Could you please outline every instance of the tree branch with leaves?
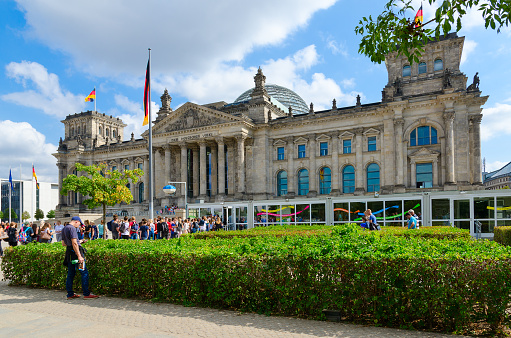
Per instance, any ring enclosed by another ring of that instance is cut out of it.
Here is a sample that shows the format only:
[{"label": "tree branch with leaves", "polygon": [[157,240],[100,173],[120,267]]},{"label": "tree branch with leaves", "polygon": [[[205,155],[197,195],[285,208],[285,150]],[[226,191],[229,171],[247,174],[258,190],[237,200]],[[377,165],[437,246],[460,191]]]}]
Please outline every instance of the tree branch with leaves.
[{"label": "tree branch with leaves", "polygon": [[[85,172],[84,176],[68,175],[63,181],[61,194],[66,195],[71,191],[77,192],[86,197],[82,202],[86,206],[91,209],[101,206],[103,207],[103,212],[102,221],[104,226],[106,226],[106,206],[113,206],[122,202],[129,204],[133,199],[130,189],[127,187],[128,183],[135,184],[144,173],[141,169],[127,170],[120,172],[116,170],[107,170],[106,164],[94,165],[86,166],[76,162],[76,168],[77,172]],[[104,231],[104,238],[106,238],[106,231]]]},{"label": "tree branch with leaves", "polygon": [[413,18],[407,17],[407,13],[415,13],[411,0],[389,0],[385,6],[383,12],[375,19],[371,16],[362,18],[355,29],[356,34],[361,35],[362,39],[359,46],[359,53],[368,56],[372,62],[381,63],[387,55],[393,52],[406,56],[410,63],[417,62],[424,51],[424,45],[431,40],[439,40],[441,36],[450,33],[454,27],[457,33],[462,27],[462,19],[470,8],[474,8],[480,11],[485,23],[485,28],[489,27],[499,33],[503,27],[508,27],[510,22],[511,0],[427,0],[429,4],[441,3],[435,12],[434,18],[420,25],[416,25]]}]

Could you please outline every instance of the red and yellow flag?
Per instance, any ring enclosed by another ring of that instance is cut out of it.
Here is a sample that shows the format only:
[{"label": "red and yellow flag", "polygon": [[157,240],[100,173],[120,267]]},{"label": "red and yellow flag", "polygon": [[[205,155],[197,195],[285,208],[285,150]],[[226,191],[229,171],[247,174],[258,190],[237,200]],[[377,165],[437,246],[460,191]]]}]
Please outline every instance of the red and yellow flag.
[{"label": "red and yellow flag", "polygon": [[85,102],[93,102],[96,98],[95,88],[94,88],[89,95],[85,98]]},{"label": "red and yellow flag", "polygon": [[415,28],[420,27],[422,25],[423,21],[423,8],[421,3],[421,6],[417,12],[414,20],[415,24]]},{"label": "red and yellow flag", "polygon": [[150,94],[150,60],[148,60],[146,72],[146,76],[144,90],[144,117],[143,126],[147,125],[149,122]]},{"label": "red and yellow flag", "polygon": [[37,189],[39,189],[39,185],[37,181],[37,177],[36,175],[34,165],[33,168],[33,177],[35,178],[36,184]]}]

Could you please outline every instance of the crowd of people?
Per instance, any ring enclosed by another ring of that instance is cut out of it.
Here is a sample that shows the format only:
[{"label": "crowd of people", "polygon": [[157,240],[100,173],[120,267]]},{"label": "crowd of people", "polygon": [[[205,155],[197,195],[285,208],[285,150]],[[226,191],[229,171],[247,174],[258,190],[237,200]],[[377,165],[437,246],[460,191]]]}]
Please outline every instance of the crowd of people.
[{"label": "crowd of people", "polygon": [[[381,228],[378,224],[376,217],[372,213],[371,209],[367,209],[364,213],[364,216],[361,217],[361,221],[360,225],[363,229],[374,230],[381,230]],[[419,229],[419,215],[416,215],[413,209],[411,209],[404,215],[408,222],[403,224],[403,227],[407,226],[409,230],[410,229]]]}]

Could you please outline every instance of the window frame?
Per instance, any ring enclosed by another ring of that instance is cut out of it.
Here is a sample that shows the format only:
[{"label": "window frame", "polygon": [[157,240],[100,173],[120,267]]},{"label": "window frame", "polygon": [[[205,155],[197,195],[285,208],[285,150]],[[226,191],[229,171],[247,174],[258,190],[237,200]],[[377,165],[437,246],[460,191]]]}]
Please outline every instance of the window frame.
[{"label": "window frame", "polygon": [[[298,190],[298,195],[301,196],[305,196],[309,193],[310,185],[310,177],[308,169],[303,168],[298,171],[297,180],[298,186],[297,184]],[[306,189],[302,189],[301,186],[303,184],[307,184]],[[306,173],[306,176],[303,176],[304,173]],[[302,178],[305,181],[301,182]]]},{"label": "window frame", "polygon": [[[434,71],[442,71],[444,69],[443,64],[443,60],[440,58],[436,58],[434,61]],[[437,65],[441,65],[441,67],[437,67]]]},{"label": "window frame", "polygon": [[[331,182],[332,176],[332,172],[331,168],[327,166],[323,166],[322,168],[321,166],[319,173],[318,172],[319,184],[319,194],[323,195],[330,194],[332,186],[332,180]],[[325,169],[328,169],[329,173],[325,175]],[[322,170],[323,172],[323,179],[321,178],[322,174]]]},{"label": "window frame", "polygon": [[[433,188],[434,177],[433,176],[433,167],[434,163],[432,162],[423,162],[419,163],[415,163],[416,169],[415,171],[416,175],[415,180],[417,189],[422,189]],[[432,180],[428,181],[422,181],[424,180],[419,181],[419,175],[430,175]],[[419,167],[422,167],[426,165],[430,165],[431,171],[425,172],[419,172]],[[419,182],[424,183],[430,183],[430,185],[428,186],[419,187]]]},{"label": "window frame", "polygon": [[[411,66],[409,65],[404,65],[402,68],[402,77],[410,77],[411,75]],[[406,69],[406,73],[405,75],[405,71]]]},{"label": "window frame", "polygon": [[[355,169],[353,165],[349,164],[349,165],[344,166],[342,170],[342,189],[343,193],[354,193],[355,189]],[[345,175],[353,175],[353,177],[351,180],[351,176],[348,180]],[[346,168],[347,170],[348,168],[352,168],[352,172],[346,172]],[[346,182],[351,182],[354,184],[350,185],[346,185]]]},{"label": "window frame", "polygon": [[[421,125],[423,126],[418,126],[411,131],[409,135],[410,139],[409,143],[410,147],[423,146],[430,145],[434,145],[438,144],[438,132],[436,128],[430,125]],[[428,134],[427,138],[425,137],[419,137],[419,130],[424,130],[424,128],[428,128]],[[428,139],[428,143],[424,143],[420,144],[419,140],[425,140],[423,139]]]},{"label": "window frame", "polygon": [[[278,146],[276,150],[277,152],[277,160],[285,160],[285,147],[283,146]],[[282,150],[282,152],[279,151]]]},{"label": "window frame", "polygon": [[[298,154],[297,158],[306,158],[306,145],[305,143],[303,144],[298,144],[297,146],[297,150]],[[303,147],[302,151],[301,148],[301,147]]]},{"label": "window frame", "polygon": [[[287,171],[285,170],[281,170],[277,173],[276,178],[277,197],[278,196],[283,196],[287,195],[288,191],[288,178]],[[285,177],[281,177],[282,174],[285,174]],[[283,180],[285,180],[285,184],[283,184]]]},{"label": "window frame", "polygon": [[[426,62],[420,62],[418,65],[418,73],[419,75],[424,74],[428,73],[427,72],[427,66]],[[421,66],[423,66],[423,71],[421,71]]]},{"label": "window frame", "polygon": [[[345,154],[351,154],[352,152],[352,139],[343,139],[342,142],[342,153]],[[347,147],[345,144],[345,142],[349,142],[349,151],[347,152],[345,151]]]},{"label": "window frame", "polygon": [[[379,165],[375,162],[371,162],[366,168],[366,178],[367,192],[376,192],[380,191],[381,181],[381,169]],[[375,178],[369,177],[370,173],[374,173],[377,172],[379,177]],[[375,184],[374,183],[370,184],[370,180],[376,180],[377,178],[377,182],[379,183]],[[378,169],[379,170],[371,170],[370,172],[371,167],[374,168],[375,165]]]},{"label": "window frame", "polygon": [[[378,150],[377,143],[378,143],[378,139],[376,135],[372,136],[367,136],[367,151],[369,152],[373,152]],[[374,146],[374,149],[371,148],[371,146]],[[372,143],[373,139],[374,140],[374,144],[373,145],[373,141]]]},{"label": "window frame", "polygon": [[[328,142],[326,141],[324,141],[319,143],[320,156],[328,156],[329,154],[328,150],[329,146]],[[322,147],[325,146],[326,146],[326,148]]]}]

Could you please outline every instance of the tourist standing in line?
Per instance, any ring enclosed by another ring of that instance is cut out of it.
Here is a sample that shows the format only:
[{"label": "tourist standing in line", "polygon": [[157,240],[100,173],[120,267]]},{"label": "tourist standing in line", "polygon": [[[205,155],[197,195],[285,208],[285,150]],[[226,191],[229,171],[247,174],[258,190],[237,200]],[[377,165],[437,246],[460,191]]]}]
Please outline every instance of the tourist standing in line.
[{"label": "tourist standing in line", "polygon": [[408,223],[408,229],[416,229],[417,227],[417,220],[409,211],[406,215],[406,219],[408,220],[407,225]]},{"label": "tourist standing in line", "polygon": [[139,239],[140,235],[139,230],[139,226],[137,222],[136,223],[136,219],[134,216],[131,218],[130,225],[130,233],[131,239]]},{"label": "tourist standing in line", "polygon": [[47,243],[51,242],[52,234],[51,228],[49,223],[45,223],[41,229],[40,232],[40,242],[43,243]]},{"label": "tourist standing in line", "polygon": [[8,242],[10,247],[17,246],[18,242],[18,236],[17,227],[16,223],[12,222],[7,230],[8,238]]},{"label": "tourist standing in line", "polygon": [[64,227],[61,223],[61,221],[57,221],[55,227],[54,226],[55,236],[56,242],[61,242],[62,238],[62,237],[61,233]]},{"label": "tourist standing in line", "polygon": [[102,219],[98,225],[97,224],[98,237],[99,239],[103,239],[105,226],[104,225],[105,221],[103,220]]},{"label": "tourist standing in line", "polygon": [[114,218],[110,221],[112,234],[112,238],[115,240],[120,238],[119,231],[119,224],[118,215],[114,214],[113,217]]},{"label": "tourist standing in line", "polygon": [[148,238],[149,232],[149,228],[145,219],[143,219],[140,226],[140,239],[143,240],[147,240]]},{"label": "tourist standing in line", "polygon": [[121,223],[119,228],[119,232],[121,236],[122,239],[130,239],[130,226],[127,215],[125,216],[123,221]]},{"label": "tourist standing in line", "polygon": [[148,222],[149,232],[148,239],[150,240],[154,240],[155,234],[155,225],[152,219],[149,219]]},{"label": "tourist standing in line", "polygon": [[[66,251],[65,255],[64,264],[68,269],[66,281],[67,299],[79,298],[80,296],[73,291],[73,280],[76,274],[76,269],[78,268],[81,275],[81,280],[83,295],[85,299],[91,299],[99,297],[89,292],[89,275],[87,267],[85,263],[85,251],[81,245],[82,241],[78,240],[77,231],[75,230],[84,225],[79,216],[74,216],[69,224],[65,226],[62,232],[62,245],[66,247]],[[77,260],[79,263],[72,263]]]}]

